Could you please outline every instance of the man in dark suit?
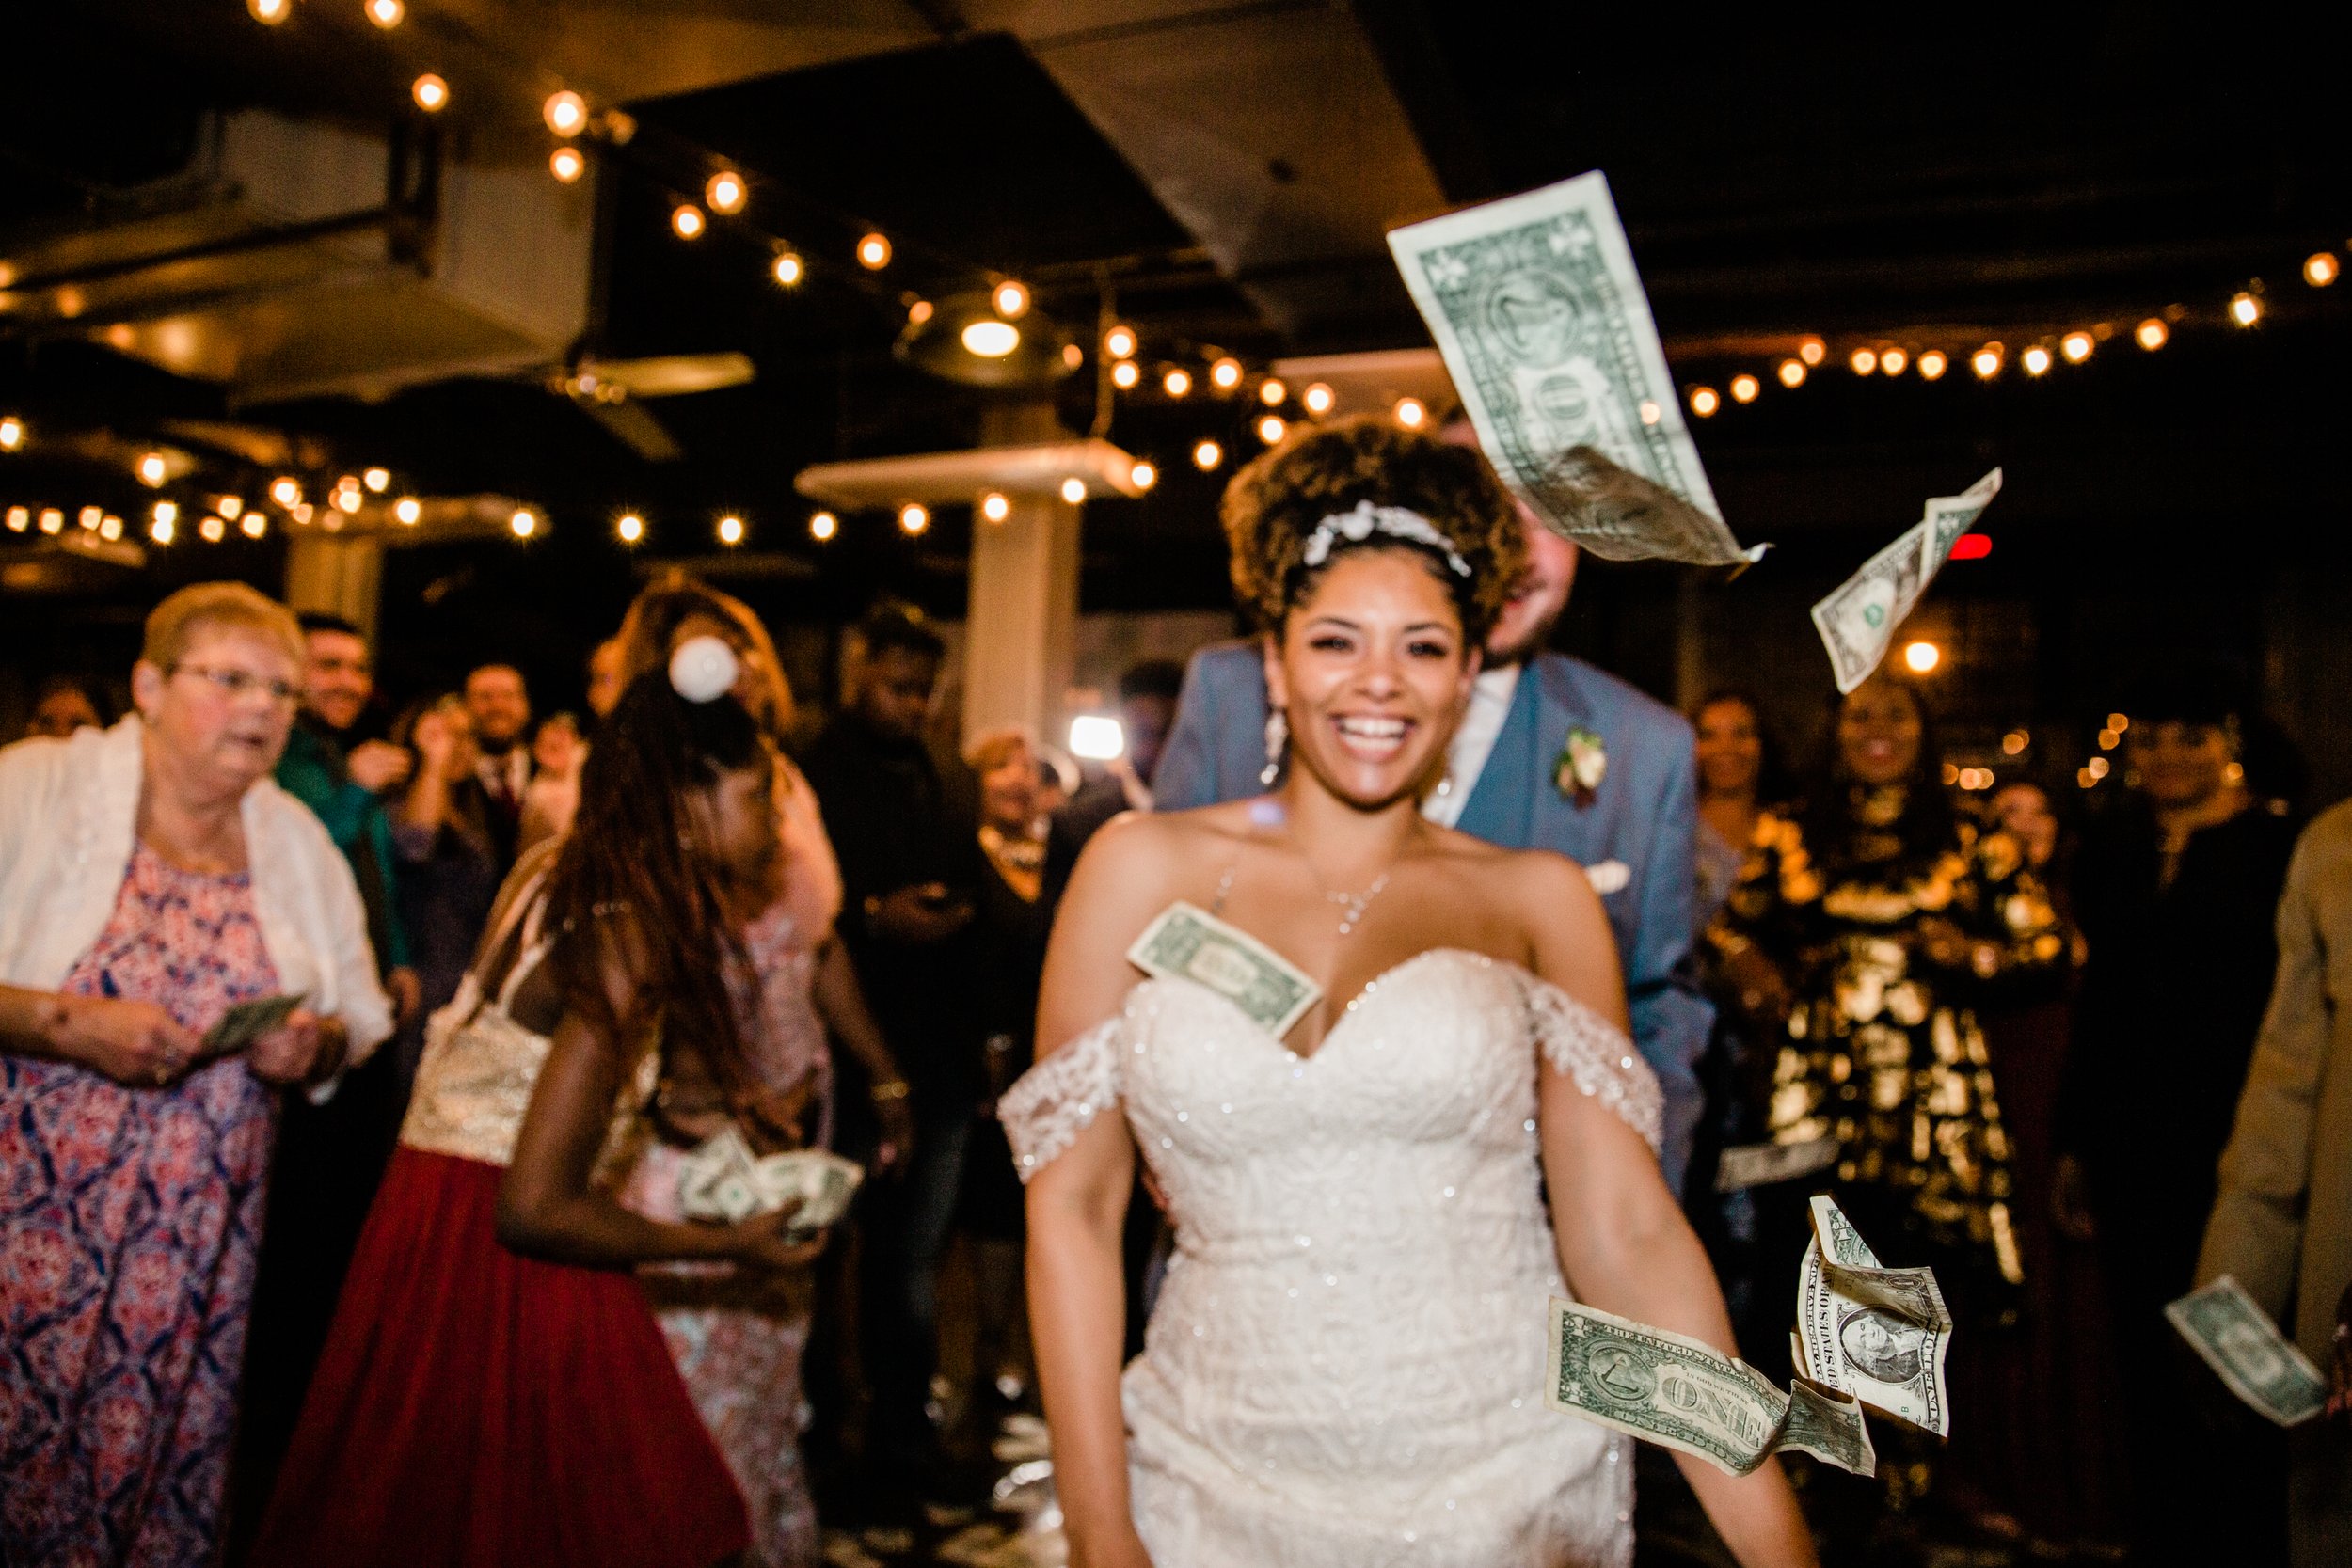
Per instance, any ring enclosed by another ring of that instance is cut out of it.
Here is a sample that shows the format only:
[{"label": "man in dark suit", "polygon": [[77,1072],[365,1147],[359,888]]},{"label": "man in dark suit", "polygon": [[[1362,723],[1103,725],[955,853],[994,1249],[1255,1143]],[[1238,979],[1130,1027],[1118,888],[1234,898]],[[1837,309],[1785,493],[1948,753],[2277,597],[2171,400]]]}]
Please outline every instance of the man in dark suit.
[{"label": "man in dark suit", "polygon": [[1152,787],[1176,715],[1184,676],[1183,669],[1171,660],[1137,662],[1123,673],[1118,685],[1125,752],[1103,775],[1087,783],[1053,815],[1049,829],[1041,903],[1049,911],[1057,906],[1079,854],[1095,832],[1124,811],[1152,809],[1154,801]]},{"label": "man in dark suit", "polygon": [[[1426,816],[1505,847],[1554,849],[1582,864],[1608,914],[1625,969],[1634,1039],[1660,1080],[1665,1101],[1661,1166],[1678,1192],[1703,1101],[1694,1068],[1706,1046],[1714,1013],[1683,974],[1694,919],[1695,773],[1691,726],[1673,710],[1587,663],[1544,650],[1572,587],[1579,547],[1539,524],[1522,504],[1531,561],[1529,573],[1488,639],[1486,666],[1449,750],[1448,775],[1423,805]],[[1184,810],[1254,795],[1267,787],[1267,703],[1259,644],[1238,641],[1213,646],[1194,656],[1154,787],[1157,810]],[[1448,430],[1449,438],[1471,444],[1467,424]]]}]

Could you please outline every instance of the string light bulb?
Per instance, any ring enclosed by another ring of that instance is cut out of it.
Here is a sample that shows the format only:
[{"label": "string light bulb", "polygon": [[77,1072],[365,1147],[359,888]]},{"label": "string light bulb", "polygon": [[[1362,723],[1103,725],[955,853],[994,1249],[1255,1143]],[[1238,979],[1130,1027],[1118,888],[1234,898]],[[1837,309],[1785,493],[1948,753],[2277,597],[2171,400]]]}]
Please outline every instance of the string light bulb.
[{"label": "string light bulb", "polygon": [[154,521],[168,524],[176,522],[180,510],[176,502],[167,499],[156,501],[151,509],[151,516]]},{"label": "string light bulb", "polygon": [[258,540],[263,537],[267,528],[267,518],[263,514],[257,512],[247,512],[239,523],[240,531],[248,539]]},{"label": "string light bulb", "polygon": [[1692,389],[1689,395],[1689,404],[1693,414],[1701,418],[1710,418],[1720,407],[1720,396],[1711,387],[1700,386]]},{"label": "string light bulb", "polygon": [[828,542],[834,537],[838,530],[838,521],[834,515],[828,511],[819,511],[811,515],[808,526],[811,536],[819,543]]},{"label": "string light bulb", "polygon": [[879,271],[888,265],[893,252],[890,241],[879,231],[871,231],[863,236],[858,242],[855,252],[858,262],[868,270]]},{"label": "string light bulb", "polygon": [[2153,352],[2163,347],[2169,339],[2169,327],[2164,321],[2156,317],[2152,317],[2143,321],[2135,330],[2135,340],[2144,351]]},{"label": "string light bulb", "polygon": [[0,417],[0,450],[12,452],[19,450],[24,442],[27,428],[20,418],[13,416]]},{"label": "string light bulb", "polygon": [[1229,356],[1217,358],[1211,366],[1210,378],[1214,387],[1222,391],[1229,391],[1237,387],[1243,378],[1244,371],[1242,364],[1237,358]]},{"label": "string light bulb", "polygon": [[226,536],[227,523],[215,515],[207,515],[199,524],[199,534],[206,544],[218,544]]},{"label": "string light bulb", "polygon": [[790,288],[797,286],[804,275],[804,267],[802,258],[789,248],[779,250],[772,261],[771,271],[774,280],[780,287]]},{"label": "string light bulb", "polygon": [[302,495],[300,484],[292,476],[281,476],[273,482],[269,492],[273,500],[281,507],[290,508],[301,502]]},{"label": "string light bulb", "polygon": [[[149,531],[150,539],[158,546],[170,546],[176,535],[176,520],[173,516],[158,515],[151,521]],[[11,527],[15,526],[13,511],[10,515]]]},{"label": "string light bulb", "polygon": [[2047,348],[2038,343],[2027,348],[2021,356],[2021,366],[2029,376],[2039,377],[2049,369],[2053,361],[2053,356]]},{"label": "string light bulb", "polygon": [[549,130],[557,135],[567,138],[577,135],[587,125],[588,112],[586,103],[580,94],[569,89],[563,89],[549,96],[543,104],[543,118]]},{"label": "string light bulb", "polygon": [[902,532],[911,537],[922,534],[929,527],[930,515],[927,508],[918,503],[909,503],[901,508],[897,520]]},{"label": "string light bulb", "polygon": [[436,73],[427,72],[418,76],[412,84],[412,98],[418,107],[428,113],[437,113],[446,107],[450,99],[450,89],[445,80]]},{"label": "string light bulb", "polygon": [[2060,341],[2060,353],[2069,363],[2079,364],[2088,359],[2094,351],[2095,341],[2091,334],[2086,331],[2077,330],[2065,335]]},{"label": "string light bulb", "polygon": [[1826,346],[1820,339],[1808,337],[1799,344],[1798,356],[1807,368],[1820,365],[1826,356]]},{"label": "string light bulb", "polygon": [[46,508],[39,513],[38,523],[40,530],[45,534],[56,535],[61,532],[65,519],[61,509]]},{"label": "string light bulb", "polygon": [[1207,472],[1216,469],[1223,460],[1223,451],[1221,445],[1214,439],[1204,438],[1196,444],[1192,451],[1192,459],[1198,468]]},{"label": "string light bulb", "polygon": [[1284,383],[1274,377],[1269,377],[1260,385],[1259,393],[1261,403],[1269,407],[1279,407],[1288,396],[1288,389]]},{"label": "string light bulb", "polygon": [[135,471],[140,483],[151,488],[160,487],[168,477],[168,462],[162,452],[150,451],[138,459]]},{"label": "string light bulb", "polygon": [[705,202],[712,212],[727,216],[742,211],[747,199],[747,189],[742,177],[731,170],[721,170],[710,177],[705,187]]},{"label": "string light bulb", "polygon": [[1014,351],[1021,342],[1020,329],[1010,323],[992,318],[984,318],[967,323],[961,334],[961,341],[967,352],[983,358],[1001,358]]},{"label": "string light bulb", "polygon": [[1807,372],[1806,367],[1800,359],[1793,358],[1782,361],[1777,370],[1777,377],[1786,388],[1794,388],[1802,385],[1806,378]]},{"label": "string light bulb", "polygon": [[2231,319],[2241,327],[2251,327],[2259,321],[2261,314],[2261,304],[2251,293],[2242,291],[2231,299],[2228,309]]},{"label": "string light bulb", "polygon": [[729,547],[739,546],[745,537],[745,526],[741,517],[732,514],[721,515],[716,524],[716,537],[721,544]]},{"label": "string light bulb", "polygon": [[1277,445],[1282,440],[1287,433],[1287,423],[1279,415],[1268,414],[1259,420],[1256,426],[1256,433],[1263,443],[1270,447]]},{"label": "string light bulb", "polygon": [[1902,374],[1909,363],[1909,357],[1905,351],[1899,347],[1889,347],[1880,353],[1879,359],[1880,372],[1891,377]]},{"label": "string light bulb", "polygon": [[1132,359],[1120,359],[1114,363],[1111,369],[1111,380],[1116,387],[1121,389],[1134,388],[1139,382],[1140,370]]},{"label": "string light bulb", "polygon": [[1124,325],[1114,325],[1104,333],[1103,343],[1104,355],[1116,360],[1123,360],[1131,357],[1136,351],[1137,338],[1133,329]]},{"label": "string light bulb", "polygon": [[398,523],[405,527],[416,527],[421,516],[421,504],[415,497],[403,497],[393,504],[393,514]]},{"label": "string light bulb", "polygon": [[528,507],[516,509],[509,519],[510,530],[517,539],[528,540],[537,531],[539,520],[535,513]]},{"label": "string light bulb", "polygon": [[1308,385],[1301,393],[1301,405],[1309,414],[1319,417],[1329,413],[1336,402],[1336,393],[1327,384],[1318,382]]},{"label": "string light bulb", "polygon": [[549,157],[549,172],[558,182],[569,184],[578,182],[585,172],[587,159],[576,147],[566,144],[553,150]]},{"label": "string light bulb", "polygon": [[1854,349],[1850,358],[1850,365],[1855,374],[1865,376],[1874,374],[1878,367],[1879,357],[1875,351],[1867,347]]},{"label": "string light bulb", "polygon": [[1148,461],[1137,461],[1130,470],[1131,483],[1140,491],[1150,491],[1156,483],[1158,473],[1155,465]]},{"label": "string light bulb", "polygon": [[365,489],[372,494],[381,494],[388,490],[391,476],[389,470],[381,467],[372,467],[363,470],[360,479]]},{"label": "string light bulb", "polygon": [[707,219],[701,209],[692,203],[685,202],[675,206],[672,215],[672,226],[675,234],[682,240],[691,241],[700,238],[707,226]]},{"label": "string light bulb", "polygon": [[9,507],[6,514],[6,525],[10,531],[22,533],[27,531],[31,524],[32,513],[28,507],[18,505]]},{"label": "string light bulb", "polygon": [[77,514],[76,521],[83,530],[95,532],[104,516],[103,509],[95,505],[86,505]]},{"label": "string light bulb", "polygon": [[1904,648],[1903,655],[1905,665],[1914,672],[1924,674],[1935,670],[1942,661],[1942,651],[1934,642],[1922,640],[1911,642]]},{"label": "string light bulb", "polygon": [[978,510],[984,520],[993,523],[1002,523],[1009,516],[1010,505],[1009,499],[1001,493],[991,492],[984,495],[979,501]]},{"label": "string light bulb", "polygon": [[119,515],[108,514],[102,518],[99,531],[102,538],[110,543],[119,540],[123,531],[123,521]]},{"label": "string light bulb", "polygon": [[1006,279],[999,282],[991,293],[992,303],[998,316],[1008,321],[1017,320],[1028,311],[1032,298],[1025,286],[1015,280]]},{"label": "string light bulb", "polygon": [[405,6],[403,0],[367,0],[366,12],[370,20],[381,29],[389,30],[397,27],[405,17]]},{"label": "string light bulb", "polygon": [[291,0],[246,0],[247,9],[254,19],[265,25],[275,26],[285,21],[291,14]]},{"label": "string light bulb", "polygon": [[348,515],[356,515],[362,503],[361,494],[355,488],[347,489],[339,488],[332,494],[331,502],[335,509]]},{"label": "string light bulb", "polygon": [[1063,501],[1072,505],[1081,504],[1087,498],[1088,487],[1084,480],[1075,475],[1064,479],[1059,488],[1059,494]]},{"label": "string light bulb", "polygon": [[2004,349],[1998,341],[1983,344],[1971,357],[1971,368],[1980,380],[1991,380],[2000,372],[2004,359]]},{"label": "string light bulb", "polygon": [[2313,287],[2328,287],[2340,277],[2341,268],[2337,257],[2330,251],[2318,251],[2310,256],[2303,264],[2302,275],[2306,282]]},{"label": "string light bulb", "polygon": [[1729,392],[1734,401],[1743,404],[1754,402],[1760,390],[1760,382],[1753,374],[1741,373],[1734,377],[1729,384]]},{"label": "string light bulb", "polygon": [[1426,421],[1428,417],[1426,406],[1417,398],[1406,396],[1398,399],[1392,408],[1392,416],[1398,425],[1408,430],[1419,430]]},{"label": "string light bulb", "polygon": [[245,510],[245,504],[239,497],[232,495],[224,495],[216,499],[215,510],[227,519],[233,521],[238,519]]},{"label": "string light bulb", "polygon": [[908,308],[908,317],[910,324],[919,326],[929,322],[935,312],[935,307],[928,299],[914,298]]},{"label": "string light bulb", "polygon": [[1941,350],[1931,349],[1920,354],[1917,364],[1918,372],[1922,379],[1931,381],[1939,380],[1948,367],[1948,358]]},{"label": "string light bulb", "polygon": [[633,513],[625,513],[616,519],[615,531],[618,538],[624,545],[633,546],[641,542],[644,533],[644,522],[641,516]]},{"label": "string light bulb", "polygon": [[1180,399],[1188,394],[1192,386],[1192,378],[1189,372],[1181,367],[1172,367],[1164,373],[1162,384],[1165,393],[1172,399]]}]

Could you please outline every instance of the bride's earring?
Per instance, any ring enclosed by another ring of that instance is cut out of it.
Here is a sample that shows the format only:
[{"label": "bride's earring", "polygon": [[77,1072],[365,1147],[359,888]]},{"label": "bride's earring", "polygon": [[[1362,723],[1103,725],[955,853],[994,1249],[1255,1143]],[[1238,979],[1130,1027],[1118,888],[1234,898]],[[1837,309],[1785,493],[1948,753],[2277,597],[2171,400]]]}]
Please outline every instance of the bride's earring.
[{"label": "bride's earring", "polygon": [[1265,762],[1259,776],[1262,784],[1269,787],[1273,785],[1279,774],[1289,737],[1289,733],[1285,709],[1276,705],[1270,709],[1264,729]]}]

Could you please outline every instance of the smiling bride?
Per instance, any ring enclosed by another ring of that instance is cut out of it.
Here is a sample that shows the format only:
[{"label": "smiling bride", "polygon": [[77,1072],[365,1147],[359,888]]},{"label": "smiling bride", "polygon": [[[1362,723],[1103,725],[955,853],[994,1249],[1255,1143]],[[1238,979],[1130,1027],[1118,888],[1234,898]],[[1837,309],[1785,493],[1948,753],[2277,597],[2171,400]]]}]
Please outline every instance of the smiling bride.
[{"label": "smiling bride", "polygon": [[[1633,1477],[1629,1439],[1544,1406],[1546,1302],[1555,1293],[1735,1351],[1719,1287],[1657,1169],[1659,1090],[1628,1038],[1619,966],[1601,905],[1574,863],[1546,852],[1508,853],[1425,820],[1419,811],[1479,669],[1479,649],[1522,563],[1511,499],[1476,453],[1371,420],[1325,424],[1265,454],[1236,478],[1223,503],[1237,591],[1263,632],[1271,767],[1287,762],[1288,779],[1271,795],[1192,812],[1125,817],[1097,836],[1079,863],[1051,941],[1038,1039],[1060,1042],[1000,1103],[1028,1194],[1029,1281],[1039,1368],[1074,1568],[1367,1568],[1379,1564],[1536,1568],[1629,1562]],[[1811,1541],[1776,1464],[1740,1480],[1689,1461],[1684,1471],[1735,1554],[1748,1566],[1812,1563]],[[1169,1210],[1177,1249],[1139,1357],[1122,1372],[1121,1226],[1139,1152]],[[1221,959],[1138,975],[1173,918]]]}]

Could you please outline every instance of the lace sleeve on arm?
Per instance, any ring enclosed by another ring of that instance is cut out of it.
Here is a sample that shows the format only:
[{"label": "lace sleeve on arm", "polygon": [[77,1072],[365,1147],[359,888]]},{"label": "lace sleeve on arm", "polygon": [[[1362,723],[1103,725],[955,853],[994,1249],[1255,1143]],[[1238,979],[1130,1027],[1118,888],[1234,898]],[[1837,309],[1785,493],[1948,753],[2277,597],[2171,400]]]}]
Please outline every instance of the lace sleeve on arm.
[{"label": "lace sleeve on arm", "polygon": [[1524,988],[1534,1033],[1546,1064],[1572,1080],[1584,1094],[1594,1097],[1643,1137],[1654,1151],[1661,1147],[1662,1098],[1656,1077],[1629,1037],[1601,1015],[1553,985],[1530,974]]},{"label": "lace sleeve on arm", "polygon": [[1039,1061],[998,1099],[998,1117],[1012,1150],[1017,1172],[1024,1184],[1068,1148],[1099,1114],[1115,1106],[1120,1098],[1118,1050],[1123,1018],[1110,1018]]}]

